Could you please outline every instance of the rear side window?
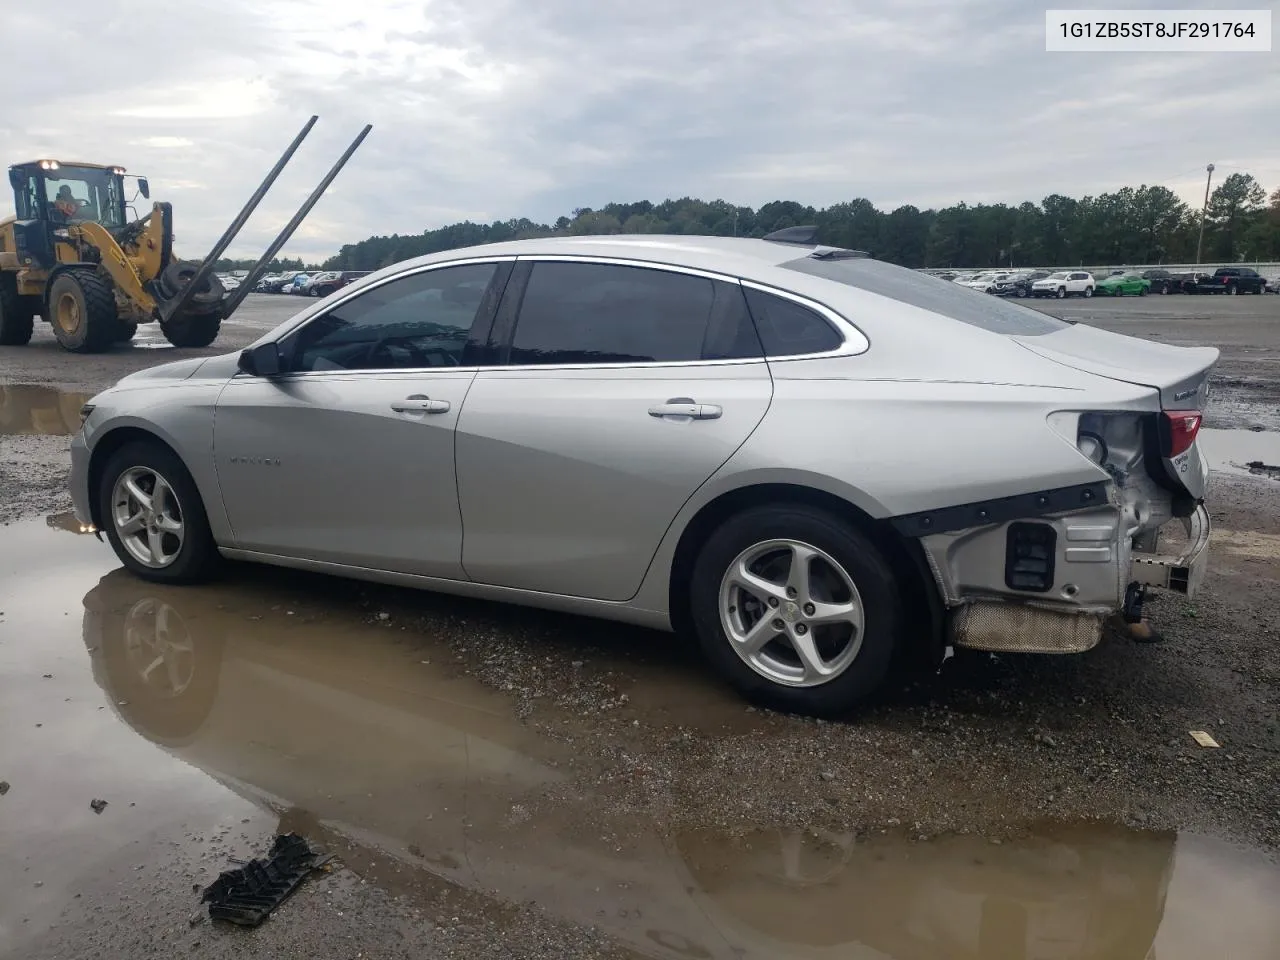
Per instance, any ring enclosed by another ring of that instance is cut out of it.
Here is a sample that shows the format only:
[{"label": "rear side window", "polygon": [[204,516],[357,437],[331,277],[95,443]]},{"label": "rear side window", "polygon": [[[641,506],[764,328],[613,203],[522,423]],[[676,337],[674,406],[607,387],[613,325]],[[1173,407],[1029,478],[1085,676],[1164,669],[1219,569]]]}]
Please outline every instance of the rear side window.
[{"label": "rear side window", "polygon": [[760,358],[762,353],[739,285],[659,269],[580,262],[538,262],[533,265],[520,307],[507,363],[518,365],[616,364]]},{"label": "rear side window", "polygon": [[745,287],[744,292],[762,344],[767,357],[783,357],[821,353],[837,349],[844,342],[838,332],[818,313],[790,299]]},{"label": "rear side window", "polygon": [[1010,335],[1042,335],[1068,328],[1068,323],[1035,310],[903,267],[868,258],[823,260],[805,257],[781,265],[786,268],[853,287],[935,313],[992,332]]}]

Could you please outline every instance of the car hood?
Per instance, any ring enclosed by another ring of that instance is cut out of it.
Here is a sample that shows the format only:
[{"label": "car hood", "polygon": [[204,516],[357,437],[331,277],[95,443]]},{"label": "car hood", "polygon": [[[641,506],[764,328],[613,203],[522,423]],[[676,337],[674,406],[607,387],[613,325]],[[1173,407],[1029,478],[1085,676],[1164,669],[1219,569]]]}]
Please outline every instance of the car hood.
[{"label": "car hood", "polygon": [[161,380],[185,380],[194,374],[208,359],[201,357],[181,360],[163,364],[127,375],[117,382],[121,384],[127,383],[132,384],[142,381]]},{"label": "car hood", "polygon": [[189,379],[198,373],[203,377],[224,377],[229,378],[235,375],[238,369],[240,351],[217,356],[193,358],[163,364],[130,374],[120,379],[117,384],[133,385],[153,381],[181,381]]}]

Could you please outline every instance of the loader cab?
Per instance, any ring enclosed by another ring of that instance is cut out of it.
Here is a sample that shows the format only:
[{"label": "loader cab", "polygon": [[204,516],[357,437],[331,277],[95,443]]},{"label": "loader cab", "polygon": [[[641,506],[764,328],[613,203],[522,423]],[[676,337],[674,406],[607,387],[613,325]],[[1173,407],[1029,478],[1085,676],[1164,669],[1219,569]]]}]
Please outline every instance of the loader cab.
[{"label": "loader cab", "polygon": [[65,163],[47,159],[12,166],[9,170],[10,183],[14,190],[18,221],[42,221],[60,226],[82,221],[93,221],[111,230],[125,226],[124,168],[116,166]]},{"label": "loader cab", "polygon": [[16,218],[14,226],[16,251],[23,266],[51,269],[59,260],[57,240],[65,238],[65,228],[91,220],[112,231],[125,226],[124,168],[119,167],[61,162],[49,159],[42,159],[9,167],[9,180],[14,191]]}]

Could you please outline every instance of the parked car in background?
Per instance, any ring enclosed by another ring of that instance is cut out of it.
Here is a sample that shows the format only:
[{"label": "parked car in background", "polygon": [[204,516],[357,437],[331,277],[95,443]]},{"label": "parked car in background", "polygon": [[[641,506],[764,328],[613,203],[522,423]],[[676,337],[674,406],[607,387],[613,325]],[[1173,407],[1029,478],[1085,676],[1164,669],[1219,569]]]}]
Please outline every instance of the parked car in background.
[{"label": "parked car in background", "polygon": [[1113,274],[1096,283],[1096,293],[1114,296],[1133,295],[1146,296],[1151,287],[1151,282],[1143,277],[1140,273],[1132,272],[1120,274]]},{"label": "parked car in background", "polygon": [[1280,294],[1280,274],[1265,279],[1267,293]]},{"label": "parked car in background", "polygon": [[997,283],[994,293],[1001,296],[1014,296],[1018,298],[1026,298],[1031,295],[1034,282],[1049,276],[1049,271],[1037,270],[1016,273]]},{"label": "parked car in background", "polygon": [[316,296],[314,290],[317,283],[337,276],[336,274],[328,271],[321,271],[310,274],[295,292],[305,296]]},{"label": "parked car in background", "polygon": [[263,280],[264,292],[275,293],[280,293],[287,284],[291,283],[301,271],[286,271]]},{"label": "parked car in background", "polygon": [[1031,292],[1034,297],[1049,297],[1064,298],[1071,295],[1079,295],[1087,298],[1092,297],[1097,282],[1091,273],[1081,270],[1074,271],[1056,271],[1041,279],[1033,282]]},{"label": "parked car in background", "polygon": [[1173,285],[1170,290],[1171,293],[1193,294],[1197,293],[1197,285],[1200,278],[1207,275],[1200,271],[1186,271],[1171,274]]},{"label": "parked car in background", "polygon": [[1142,271],[1140,276],[1149,282],[1149,292],[1164,295],[1175,291],[1175,283],[1173,275],[1167,270],[1159,268],[1153,268]]},{"label": "parked car in background", "polygon": [[1009,273],[999,272],[986,272],[978,275],[967,281],[963,281],[961,285],[987,293],[995,293],[996,284],[1008,277]]},{"label": "parked car in background", "polygon": [[[103,531],[123,565],[143,579],[175,584],[208,578],[221,558],[266,562],[685,631],[725,679],[746,696],[804,712],[839,716],[879,687],[894,661],[938,665],[950,645],[1005,652],[1076,653],[1098,644],[1108,614],[1137,607],[1146,585],[1196,593],[1207,561],[1206,465],[1196,440],[1217,349],[1171,347],[1072,323],[853,252],[779,238],[679,237],[614,236],[535,239],[454,250],[398,263],[303,311],[241,352],[150,367],[90,399],[71,443],[71,489],[77,519]],[[1192,534],[1175,555],[1155,554],[1158,533],[1178,516]]]},{"label": "parked car in background", "polygon": [[300,272],[282,286],[281,292],[288,294],[301,294],[312,274]]},{"label": "parked car in background", "polygon": [[1201,277],[1196,283],[1197,293],[1222,293],[1232,295],[1247,293],[1252,294],[1261,294],[1265,288],[1263,278],[1251,267],[1220,267],[1211,275]]},{"label": "parked car in background", "polygon": [[313,281],[309,288],[310,295],[318,297],[326,297],[361,277],[368,275],[372,271],[343,271],[328,273],[323,277]]}]

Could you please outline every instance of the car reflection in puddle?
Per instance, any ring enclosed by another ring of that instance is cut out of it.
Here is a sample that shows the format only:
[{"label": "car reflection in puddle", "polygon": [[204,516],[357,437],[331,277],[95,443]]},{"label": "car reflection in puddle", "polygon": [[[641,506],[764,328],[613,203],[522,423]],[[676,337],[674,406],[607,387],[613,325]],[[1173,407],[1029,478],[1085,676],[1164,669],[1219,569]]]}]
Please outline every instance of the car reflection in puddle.
[{"label": "car reflection in puddle", "polygon": [[[437,914],[501,922],[517,903],[532,901],[556,916],[603,931],[643,957],[1060,958],[1135,960],[1197,956],[1202,945],[1235,943],[1280,892],[1275,869],[1236,863],[1224,845],[1189,838],[1099,825],[1044,824],[1000,845],[972,835],[913,841],[902,835],[839,830],[668,831],[633,815],[612,817],[574,789],[547,791],[567,784],[565,748],[539,737],[512,714],[508,699],[459,672],[424,660],[421,648],[378,626],[317,618],[259,618],[233,588],[157,588],[117,570],[85,596],[84,639],[96,680],[125,722],[137,733],[275,815],[281,831],[295,830],[338,852],[350,869]],[[1240,957],[1266,957],[1273,930],[1241,946]]]}]

